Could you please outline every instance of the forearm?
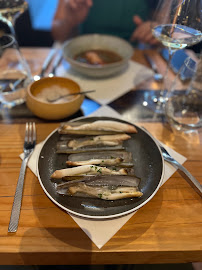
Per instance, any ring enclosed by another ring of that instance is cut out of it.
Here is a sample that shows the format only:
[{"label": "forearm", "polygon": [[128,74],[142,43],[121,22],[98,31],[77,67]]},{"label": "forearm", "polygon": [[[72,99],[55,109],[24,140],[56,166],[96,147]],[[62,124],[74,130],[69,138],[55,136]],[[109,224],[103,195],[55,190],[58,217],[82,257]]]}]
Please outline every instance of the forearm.
[{"label": "forearm", "polygon": [[52,33],[53,39],[58,41],[62,42],[78,34],[78,26],[73,25],[69,22],[67,20],[57,19],[58,20],[54,20],[52,26]]},{"label": "forearm", "polygon": [[92,1],[90,0],[60,0],[54,18],[52,26],[52,35],[54,39],[60,41],[64,41],[78,34],[78,27],[85,19],[88,14],[89,10],[92,5]]}]

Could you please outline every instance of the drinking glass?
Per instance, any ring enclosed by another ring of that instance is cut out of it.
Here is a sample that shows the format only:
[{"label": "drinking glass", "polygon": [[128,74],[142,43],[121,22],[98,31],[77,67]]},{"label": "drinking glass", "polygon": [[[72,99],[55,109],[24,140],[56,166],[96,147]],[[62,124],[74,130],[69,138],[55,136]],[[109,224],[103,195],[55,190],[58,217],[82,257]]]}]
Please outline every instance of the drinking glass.
[{"label": "drinking glass", "polygon": [[154,13],[151,25],[153,34],[169,51],[169,60],[167,64],[167,68],[166,72],[164,76],[164,86],[160,92],[160,96],[157,98],[152,96],[152,101],[156,104],[155,113],[164,113],[165,94],[168,89],[167,84],[167,77],[172,57],[176,50],[184,49],[188,46],[191,46],[198,43],[202,40],[202,0],[159,0],[157,7]]},{"label": "drinking glass", "polygon": [[[165,112],[167,119],[170,124],[172,128],[179,131],[188,132],[196,130],[202,127],[202,55],[200,59],[197,63],[191,58],[187,58],[184,63],[177,75],[171,88],[171,90],[167,93],[165,105]],[[185,84],[185,88],[182,89],[182,83],[183,77],[187,76],[188,73],[193,78]]]},{"label": "drinking glass", "polygon": [[15,31],[14,27],[16,19],[28,8],[28,5],[26,1],[22,0],[0,0],[0,20],[1,20],[6,23],[9,27],[12,35],[15,37],[16,37]]},{"label": "drinking glass", "polygon": [[[24,98],[25,90],[26,86],[31,82],[32,78],[29,68],[25,60],[22,55],[21,55],[16,41],[12,35],[4,35],[0,37],[0,94],[0,100],[1,104],[6,105],[11,101],[18,99],[18,95],[23,96]],[[16,105],[13,102],[12,105]]]}]

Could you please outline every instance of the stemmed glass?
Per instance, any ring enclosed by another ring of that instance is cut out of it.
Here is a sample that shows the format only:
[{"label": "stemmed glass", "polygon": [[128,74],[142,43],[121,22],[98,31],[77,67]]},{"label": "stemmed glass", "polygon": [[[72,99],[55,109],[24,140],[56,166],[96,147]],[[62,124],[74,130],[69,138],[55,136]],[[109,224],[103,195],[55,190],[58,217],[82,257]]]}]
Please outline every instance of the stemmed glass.
[{"label": "stemmed glass", "polygon": [[167,68],[164,77],[164,85],[160,92],[159,97],[151,97],[153,107],[155,107],[154,111],[157,113],[164,114],[164,107],[166,90],[168,89],[166,85],[168,72],[173,54],[178,50],[188,47],[200,42],[202,39],[202,1],[198,0],[160,0],[154,13],[151,25],[153,35],[168,49],[169,53],[169,60],[167,64]]},{"label": "stemmed glass", "polygon": [[9,27],[12,35],[16,38],[15,31],[14,27],[16,19],[20,16],[20,14],[24,12],[28,7],[28,5],[26,1],[22,0],[0,0],[0,20],[4,21]]}]

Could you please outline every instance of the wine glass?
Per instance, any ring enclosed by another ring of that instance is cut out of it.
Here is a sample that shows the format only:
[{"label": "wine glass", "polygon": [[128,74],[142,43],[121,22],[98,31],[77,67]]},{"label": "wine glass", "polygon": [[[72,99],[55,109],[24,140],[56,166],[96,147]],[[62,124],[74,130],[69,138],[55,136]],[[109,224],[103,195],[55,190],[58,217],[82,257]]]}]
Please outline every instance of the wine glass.
[{"label": "wine glass", "polygon": [[168,49],[169,53],[169,59],[167,64],[167,68],[164,77],[164,86],[160,92],[159,97],[152,97],[152,105],[156,104],[154,109],[156,113],[164,114],[164,107],[166,90],[168,90],[167,83],[167,78],[168,72],[173,54],[178,50],[188,47],[200,42],[202,39],[202,1],[198,0],[159,0],[157,7],[154,13],[151,25],[153,36],[157,39]]},{"label": "wine glass", "polygon": [[0,0],[0,20],[1,20],[6,23],[9,27],[12,35],[16,38],[15,30],[14,27],[16,19],[28,8],[28,5],[26,1],[22,0]]},{"label": "wine glass", "polygon": [[[191,132],[196,130],[202,127],[202,54],[200,60],[194,59],[194,60],[190,57],[187,58],[184,63],[177,75],[175,79],[169,92],[167,93],[165,105],[165,114],[168,121],[171,126],[174,130],[186,132]],[[182,81],[187,77],[191,77],[192,79],[182,85]]]}]

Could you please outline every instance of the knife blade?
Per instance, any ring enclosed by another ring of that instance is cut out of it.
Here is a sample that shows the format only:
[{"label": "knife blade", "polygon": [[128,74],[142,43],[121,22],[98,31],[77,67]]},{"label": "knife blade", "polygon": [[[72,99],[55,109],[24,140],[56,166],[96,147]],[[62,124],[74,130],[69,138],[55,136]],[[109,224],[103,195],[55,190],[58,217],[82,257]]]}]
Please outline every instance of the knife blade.
[{"label": "knife blade", "polygon": [[41,73],[40,71],[39,77],[43,77],[46,70],[49,66],[50,63],[54,56],[56,52],[56,49],[54,48],[52,48],[44,62],[42,66]]}]

